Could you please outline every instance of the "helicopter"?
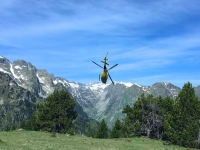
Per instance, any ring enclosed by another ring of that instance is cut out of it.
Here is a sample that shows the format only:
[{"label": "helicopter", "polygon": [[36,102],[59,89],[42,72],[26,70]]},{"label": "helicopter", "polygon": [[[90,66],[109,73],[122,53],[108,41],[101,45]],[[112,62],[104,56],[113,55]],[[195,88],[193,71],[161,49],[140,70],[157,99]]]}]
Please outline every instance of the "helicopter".
[{"label": "helicopter", "polygon": [[108,74],[108,70],[110,70],[118,65],[119,64],[116,64],[110,68],[108,69],[107,70],[106,65],[110,65],[105,61],[109,60],[107,59],[108,51],[104,59],[105,60],[100,61],[103,63],[104,63],[104,67],[100,66],[100,65],[93,61],[92,62],[98,66],[103,69],[103,71],[100,78],[100,74],[99,77],[99,82],[101,77],[101,81],[106,84],[108,76],[109,76],[109,77],[113,84],[114,86],[114,83],[109,73]]}]

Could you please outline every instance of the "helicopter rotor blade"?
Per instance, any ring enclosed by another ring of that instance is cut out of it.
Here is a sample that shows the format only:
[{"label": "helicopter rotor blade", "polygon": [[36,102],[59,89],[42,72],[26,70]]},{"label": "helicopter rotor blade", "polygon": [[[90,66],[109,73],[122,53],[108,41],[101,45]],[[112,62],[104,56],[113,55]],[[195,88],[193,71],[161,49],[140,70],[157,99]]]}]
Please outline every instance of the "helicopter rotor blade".
[{"label": "helicopter rotor blade", "polygon": [[109,73],[108,74],[108,75],[114,86],[114,83]]},{"label": "helicopter rotor blade", "polygon": [[93,61],[92,62],[101,68],[104,69],[104,68]]},{"label": "helicopter rotor blade", "polygon": [[108,53],[107,51],[106,58],[105,56],[106,60],[108,60],[107,57]]},{"label": "helicopter rotor blade", "polygon": [[109,70],[110,70],[118,65],[119,64],[115,64],[115,65],[108,69]]}]

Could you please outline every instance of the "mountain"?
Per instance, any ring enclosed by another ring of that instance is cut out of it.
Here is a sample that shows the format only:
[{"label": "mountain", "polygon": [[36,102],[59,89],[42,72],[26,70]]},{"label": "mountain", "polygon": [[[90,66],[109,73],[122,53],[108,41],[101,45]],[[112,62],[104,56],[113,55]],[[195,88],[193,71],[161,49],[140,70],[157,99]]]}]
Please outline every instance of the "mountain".
[{"label": "mountain", "polygon": [[[1,115],[0,120],[0,131],[6,127],[10,128],[14,125],[19,125],[22,120],[27,120],[31,118],[32,114],[36,108],[36,103],[40,103],[44,101],[44,97],[45,98],[55,90],[67,89],[63,84],[59,83],[53,84],[54,79],[53,75],[48,74],[47,70],[37,70],[33,65],[22,60],[15,61],[12,63],[9,62],[9,60],[3,57],[0,57],[0,111]],[[82,131],[84,131],[86,126],[89,121],[89,118],[77,101],[75,101],[76,105],[75,104],[75,109],[77,112],[77,118],[75,122],[75,129]],[[55,79],[61,79],[57,78]]]},{"label": "mountain", "polygon": [[[126,105],[130,105],[132,106],[135,101],[139,98],[143,92],[145,95],[152,94],[156,97],[160,95],[163,97],[167,97],[168,96],[174,98],[175,98],[181,89],[169,83],[162,82],[153,84],[152,86],[142,86],[137,84],[127,83],[120,82],[113,85],[112,84],[104,86],[99,86],[102,84],[93,84],[89,83],[89,87],[95,94],[96,92],[96,96],[98,99],[97,103],[93,106],[93,108],[88,109],[83,107],[83,108],[87,113],[90,117],[94,118],[98,121],[100,121],[104,118],[107,122],[110,129],[114,124],[117,119],[122,119],[126,116],[122,113],[123,107],[124,109]],[[90,114],[90,109],[94,109],[93,110]],[[87,84],[86,87],[88,86]]]},{"label": "mountain", "polygon": [[0,130],[1,130],[6,127],[11,129],[12,125],[19,125],[22,120],[26,120],[31,118],[32,114],[35,110],[36,106],[35,103],[37,102],[41,102],[44,100],[43,99],[32,93],[30,91],[23,88],[19,86],[18,85],[9,75],[2,72],[0,72],[0,110],[1,114],[0,121]]},{"label": "mountain", "polygon": [[[86,121],[90,118],[99,121],[101,121],[104,117],[110,129],[116,120],[117,119],[122,119],[126,116],[122,112],[123,108],[127,105],[132,105],[143,92],[145,95],[152,94],[158,96],[175,98],[178,94],[181,89],[178,87],[170,83],[162,82],[158,82],[150,86],[144,86],[136,84],[119,82],[114,85],[110,84],[95,83],[83,84],[69,81],[63,78],[59,77],[54,77],[54,75],[49,73],[45,70],[39,70],[35,68],[32,64],[23,60],[17,60],[12,63],[7,59],[3,57],[0,57],[0,72],[6,74],[8,78],[9,76],[11,81],[15,82],[17,86],[31,92],[35,97],[45,98],[55,90],[63,89],[67,89],[71,95],[75,99],[76,105],[76,109],[79,113],[79,119],[83,117]],[[195,87],[196,96],[197,94],[200,98],[200,86]],[[2,105],[1,103],[4,103],[5,100],[0,100],[0,105]],[[79,124],[80,127],[85,125]],[[0,95],[0,99],[1,99],[2,95]],[[5,85],[0,85],[0,87],[3,86]]]}]

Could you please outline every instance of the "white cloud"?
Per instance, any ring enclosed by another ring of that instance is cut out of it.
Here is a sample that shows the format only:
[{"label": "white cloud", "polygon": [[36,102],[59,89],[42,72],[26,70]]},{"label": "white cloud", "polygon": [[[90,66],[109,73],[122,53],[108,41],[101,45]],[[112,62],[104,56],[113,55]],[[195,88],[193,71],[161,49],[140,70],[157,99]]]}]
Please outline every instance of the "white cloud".
[{"label": "white cloud", "polygon": [[[123,35],[124,33],[128,34],[128,32],[140,34],[142,33],[137,31],[139,27],[140,28],[145,27],[152,23],[161,24],[161,26],[163,21],[166,24],[176,21],[177,23],[177,18],[184,16],[185,13],[190,13],[187,8],[197,9],[197,6],[192,4],[185,1],[177,1],[173,2],[165,1],[159,2],[157,1],[146,4],[142,2],[141,3],[137,3],[125,1],[116,1],[114,4],[112,1],[94,2],[91,1],[83,3],[78,3],[71,1],[66,2],[64,1],[53,1],[47,2],[35,1],[31,1],[30,4],[25,1],[20,1],[17,3],[10,0],[10,4],[5,4],[6,9],[5,12],[16,12],[11,15],[6,16],[7,23],[12,20],[16,20],[15,28],[14,30],[12,25],[9,30],[1,30],[1,34],[6,37],[19,36],[27,36],[36,35],[40,36],[52,32],[58,32],[80,30],[88,31],[98,33],[117,35]],[[134,29],[132,32],[125,27]],[[66,13],[62,13],[64,8]]]},{"label": "white cloud", "polygon": [[[91,61],[95,61],[101,65],[101,61],[108,51],[108,57],[110,65],[119,64],[112,72],[131,71],[129,72],[155,69],[156,70],[164,69],[169,70],[181,62],[181,67],[185,68],[184,63],[186,60],[189,65],[199,64],[198,57],[200,53],[197,48],[200,47],[200,33],[198,17],[200,1],[194,0],[190,1],[184,0],[178,0],[170,1],[166,0],[160,1],[131,1],[127,0],[107,1],[70,1],[58,0],[46,1],[32,0],[28,1],[22,0],[8,0],[1,3],[0,8],[0,31],[1,35],[0,40],[0,45],[14,46],[22,49],[9,51],[6,49],[0,49],[1,54],[11,55],[18,59],[24,59],[31,62],[39,68],[49,70],[53,73],[61,72],[71,79],[76,75],[80,75],[81,80],[87,80],[79,74],[85,74],[93,72],[99,72],[99,68],[94,65]],[[155,76],[151,74],[148,76]]]}]

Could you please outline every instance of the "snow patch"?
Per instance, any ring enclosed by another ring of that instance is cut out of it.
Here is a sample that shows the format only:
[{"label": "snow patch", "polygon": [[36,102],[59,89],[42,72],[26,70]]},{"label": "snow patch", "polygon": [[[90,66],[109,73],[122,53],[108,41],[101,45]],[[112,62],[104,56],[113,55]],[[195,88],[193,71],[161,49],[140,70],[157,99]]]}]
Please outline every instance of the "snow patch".
[{"label": "snow patch", "polygon": [[93,91],[106,89],[105,88],[109,85],[111,84],[96,83],[90,83],[86,85],[86,88],[89,88]]},{"label": "snow patch", "polygon": [[137,86],[139,87],[143,87],[142,86],[136,83],[133,84]]},{"label": "snow patch", "polygon": [[129,82],[128,83],[122,82],[116,82],[114,83],[122,84],[126,86],[126,88],[131,87],[133,84]]},{"label": "snow patch", "polygon": [[39,77],[38,72],[36,75],[40,83],[44,84],[44,79],[45,81],[44,77],[40,78],[42,77]]},{"label": "snow patch", "polygon": [[69,83],[69,85],[73,88],[79,88],[79,85],[75,83],[71,83],[73,82]]},{"label": "snow patch", "polygon": [[56,85],[58,83],[57,79],[52,81],[54,82],[53,83]]},{"label": "snow patch", "polygon": [[23,79],[24,81],[25,79],[26,78],[22,75],[21,74],[19,78]]},{"label": "snow patch", "polygon": [[130,87],[134,84],[131,83],[123,83],[126,87]]},{"label": "snow patch", "polygon": [[10,73],[6,71],[1,68],[0,67],[0,71],[6,73],[6,74],[10,74]]},{"label": "snow patch", "polygon": [[18,69],[23,69],[19,66],[16,66],[13,68]]},{"label": "snow patch", "polygon": [[11,72],[14,77],[14,78],[18,79],[21,78],[17,76],[14,72],[12,64],[10,64],[10,68]]},{"label": "snow patch", "polygon": [[0,59],[4,59],[4,57],[2,56],[0,56]]},{"label": "snow patch", "polygon": [[4,103],[3,99],[0,100],[0,105],[3,105]]},{"label": "snow patch", "polygon": [[59,83],[62,83],[64,87],[65,86],[67,85],[65,84],[69,85],[69,83],[68,82],[64,80],[56,79],[57,80],[53,80],[53,82],[55,85]]}]

